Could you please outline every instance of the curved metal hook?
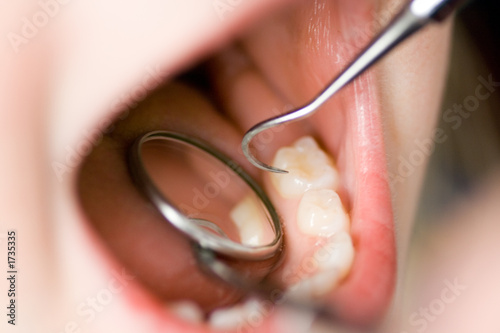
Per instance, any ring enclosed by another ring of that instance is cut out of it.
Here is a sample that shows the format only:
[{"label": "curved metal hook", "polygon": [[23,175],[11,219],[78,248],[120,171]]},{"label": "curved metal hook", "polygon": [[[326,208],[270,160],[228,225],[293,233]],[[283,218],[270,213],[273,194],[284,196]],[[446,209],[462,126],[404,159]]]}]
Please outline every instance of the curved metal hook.
[{"label": "curved metal hook", "polygon": [[392,21],[357,58],[314,99],[308,104],[300,108],[279,116],[261,122],[250,129],[244,136],[242,142],[242,150],[248,160],[255,166],[266,171],[277,173],[287,173],[287,171],[269,165],[257,159],[250,150],[250,144],[252,139],[258,134],[263,131],[285,123],[302,119],[311,115],[333,95],[361,74],[401,42],[431,21],[441,21],[444,17],[449,15],[462,1],[458,0],[414,0],[402,9],[402,10]]},{"label": "curved metal hook", "polygon": [[263,131],[277,126],[281,124],[299,120],[309,116],[323,103],[316,105],[317,100],[302,108],[272,118],[259,123],[246,132],[242,141],[242,149],[245,156],[253,165],[263,170],[278,173],[288,173],[288,171],[271,166],[257,159],[252,153],[250,149],[250,143],[254,137]]}]

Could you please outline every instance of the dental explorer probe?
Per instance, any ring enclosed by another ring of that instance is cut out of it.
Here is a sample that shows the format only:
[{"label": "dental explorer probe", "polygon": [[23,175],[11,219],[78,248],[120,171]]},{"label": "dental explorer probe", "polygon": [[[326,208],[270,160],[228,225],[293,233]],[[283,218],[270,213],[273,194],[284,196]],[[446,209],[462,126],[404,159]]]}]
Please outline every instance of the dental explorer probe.
[{"label": "dental explorer probe", "polygon": [[360,53],[358,57],[319,94],[308,104],[285,114],[274,117],[259,123],[246,132],[241,144],[244,155],[255,166],[266,171],[278,173],[288,173],[288,171],[273,167],[257,159],[250,150],[250,144],[253,138],[261,132],[282,124],[303,119],[310,116],[316,111],[333,95],[356,78],[401,42],[431,22],[441,22],[449,16],[465,0],[413,0],[406,5],[383,31]]}]

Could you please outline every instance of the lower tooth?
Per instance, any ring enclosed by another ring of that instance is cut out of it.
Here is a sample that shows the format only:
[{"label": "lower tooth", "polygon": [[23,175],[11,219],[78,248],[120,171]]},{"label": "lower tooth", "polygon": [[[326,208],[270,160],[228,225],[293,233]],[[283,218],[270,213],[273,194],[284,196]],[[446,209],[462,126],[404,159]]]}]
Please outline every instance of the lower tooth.
[{"label": "lower tooth", "polygon": [[297,228],[300,234],[315,237],[321,244],[312,257],[316,267],[315,272],[311,272],[301,282],[290,288],[287,294],[292,297],[303,297],[307,298],[323,296],[337,286],[340,281],[345,278],[351,268],[354,257],[354,249],[349,232],[350,219],[344,208],[339,196],[335,191],[338,185],[339,179],[338,172],[334,166],[331,158],[323,151],[322,151],[312,137],[305,137],[296,141],[293,146],[280,149],[276,154],[272,166],[289,171],[289,174],[271,174],[271,180],[273,185],[283,198],[300,198],[296,218]]},{"label": "lower tooth", "polygon": [[341,201],[338,195],[335,191],[327,189],[321,190],[311,190],[306,192],[303,196],[299,204],[297,215],[297,223],[300,231],[305,234],[313,236],[328,236],[341,231],[347,231],[349,228],[349,218],[345,212]]},{"label": "lower tooth", "polygon": [[298,300],[302,299],[317,298],[325,295],[335,287],[340,279],[338,271],[334,270],[326,271],[319,272],[312,276],[308,278],[301,281],[289,289],[286,296]]},{"label": "lower tooth", "polygon": [[317,250],[313,256],[313,260],[317,268],[316,272],[312,275],[305,278],[296,284],[290,287],[286,296],[294,299],[307,298],[317,298],[325,295],[334,289],[342,279],[346,276],[350,269],[354,258],[354,250],[351,238],[347,232],[341,231],[330,237],[325,239],[326,243]]},{"label": "lower tooth", "polygon": [[346,276],[350,269],[354,258],[354,249],[350,235],[346,232],[342,231],[327,239],[327,243],[314,253],[314,257],[317,262],[320,271],[337,271],[340,279]]},{"label": "lower tooth", "polygon": [[257,300],[252,299],[246,301],[243,303],[229,308],[216,310],[211,313],[208,323],[210,327],[222,330],[228,330],[240,328],[246,325],[250,325],[255,322],[262,322],[266,311]]},{"label": "lower tooth", "polygon": [[167,305],[168,310],[173,313],[178,317],[188,322],[195,323],[202,323],[204,319],[204,315],[200,307],[194,303],[189,301],[178,301],[180,302],[171,303]]},{"label": "lower tooth", "polygon": [[244,321],[244,316],[241,309],[234,308],[227,309],[221,309],[213,311],[210,317],[208,322],[210,327],[221,330],[228,330],[237,328],[240,322]]}]

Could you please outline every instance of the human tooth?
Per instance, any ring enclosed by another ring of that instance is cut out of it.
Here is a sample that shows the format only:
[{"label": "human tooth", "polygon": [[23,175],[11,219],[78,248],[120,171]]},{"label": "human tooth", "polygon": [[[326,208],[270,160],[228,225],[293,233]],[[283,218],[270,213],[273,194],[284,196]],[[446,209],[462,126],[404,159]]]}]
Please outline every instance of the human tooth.
[{"label": "human tooth", "polygon": [[317,271],[312,275],[305,278],[301,281],[290,287],[287,293],[287,297],[299,299],[304,298],[315,298],[323,296],[335,288],[342,279],[346,276],[350,269],[354,258],[354,250],[351,239],[348,233],[344,231],[341,231],[326,239],[326,243],[317,250],[313,255],[313,259],[317,267]]},{"label": "human tooth", "polygon": [[310,277],[305,279],[290,287],[286,294],[286,297],[299,300],[302,299],[308,299],[312,297],[316,298],[323,296],[333,289],[337,284],[340,279],[340,275],[338,271],[334,270],[329,270],[327,271],[321,271]]},{"label": "human tooth", "polygon": [[314,253],[314,257],[318,264],[319,270],[324,272],[329,271],[337,271],[340,279],[346,276],[350,269],[354,258],[354,249],[351,237],[347,232],[341,231],[328,238],[326,243],[322,246]]},{"label": "human tooth", "polygon": [[200,323],[204,321],[204,316],[202,311],[200,307],[194,303],[190,301],[177,301],[179,302],[169,303],[167,306],[168,310],[173,313],[180,318],[188,322],[195,323]]},{"label": "human tooth", "polygon": [[271,179],[274,186],[284,198],[289,198],[298,197],[308,190],[315,189],[326,189],[324,188],[336,189],[338,184],[338,173],[333,164],[331,159],[318,145],[312,137],[307,136],[298,140],[290,147],[284,147],[278,150],[273,161],[273,166],[290,172],[286,174],[272,174]]},{"label": "human tooth", "polygon": [[250,299],[241,304],[228,308],[216,310],[211,313],[208,321],[210,326],[215,329],[226,330],[234,329],[253,322],[262,321],[266,311],[256,299]]},{"label": "human tooth", "polygon": [[277,152],[272,165],[290,172],[286,174],[271,174],[271,182],[276,189],[283,198],[299,198],[296,216],[297,229],[301,234],[315,237],[317,249],[307,260],[313,259],[315,270],[307,273],[306,277],[301,277],[301,281],[291,287],[287,293],[287,297],[314,298],[323,296],[336,287],[341,280],[345,277],[351,268],[354,256],[354,249],[349,232],[350,219],[339,196],[335,191],[338,187],[339,177],[338,172],[329,156],[321,149],[312,137],[303,137],[295,142],[291,147],[282,148]]},{"label": "human tooth", "polygon": [[323,189],[319,190],[311,190],[306,192],[300,201],[297,213],[297,223],[300,231],[306,235],[317,236],[328,236],[340,231],[347,231],[349,227],[349,219],[344,209],[339,196],[335,191],[328,189]]},{"label": "human tooth", "polygon": [[234,306],[236,307],[225,309],[221,309],[213,311],[210,316],[208,322],[211,327],[216,329],[225,330],[235,329],[244,319],[244,315],[243,311],[240,307]]},{"label": "human tooth", "polygon": [[256,246],[263,245],[266,241],[267,229],[269,224],[266,216],[259,202],[252,195],[248,195],[242,200],[231,210],[230,215],[231,218],[238,228],[241,243],[245,245]]}]

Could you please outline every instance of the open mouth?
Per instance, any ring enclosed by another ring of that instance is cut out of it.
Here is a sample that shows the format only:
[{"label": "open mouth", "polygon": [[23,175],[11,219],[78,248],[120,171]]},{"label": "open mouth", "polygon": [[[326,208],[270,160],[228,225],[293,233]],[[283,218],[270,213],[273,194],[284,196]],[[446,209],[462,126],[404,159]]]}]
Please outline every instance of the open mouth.
[{"label": "open mouth", "polygon": [[[334,233],[328,224],[303,232],[308,226],[294,227],[310,217],[300,217],[299,206],[308,205],[317,208],[317,202],[333,196],[349,221],[347,230],[355,254],[342,275],[328,278],[336,281],[315,297],[328,305],[341,321],[360,326],[371,326],[381,319],[391,299],[395,281],[396,259],[393,221],[377,86],[377,71],[369,71],[330,100],[317,114],[306,120],[286,126],[257,139],[255,145],[263,161],[287,164],[296,157],[280,156],[281,147],[294,145],[305,152],[298,160],[310,161],[297,168],[310,173],[308,182],[318,184],[312,189],[299,189],[296,196],[292,195],[294,180],[287,181],[275,180],[279,175],[262,174],[245,160],[239,147],[244,131],[258,122],[308,102],[338,73],[362,46],[353,31],[365,31],[379,10],[372,2],[354,3],[347,1],[312,1],[295,5],[263,21],[192,69],[163,84],[117,123],[83,163],[79,180],[79,194],[90,223],[107,247],[118,261],[137,279],[126,291],[128,305],[123,316],[144,316],[155,323],[150,326],[160,331],[188,329],[201,332],[213,329],[207,317],[223,308],[240,306],[245,299],[241,292],[200,272],[193,256],[189,242],[170,228],[134,185],[128,171],[126,161],[127,149],[138,136],[152,130],[171,130],[202,139],[235,160],[264,185],[282,217],[282,223],[287,233],[284,259],[252,266],[254,278],[278,281],[285,290],[315,274],[310,272],[298,274],[300,267],[317,248],[323,230]],[[276,304],[276,311],[267,310],[256,330],[276,330],[280,322],[286,322]],[[334,170],[333,181],[322,168],[329,163]],[[315,151],[327,157],[318,159]],[[305,192],[309,199],[304,203]]]}]

